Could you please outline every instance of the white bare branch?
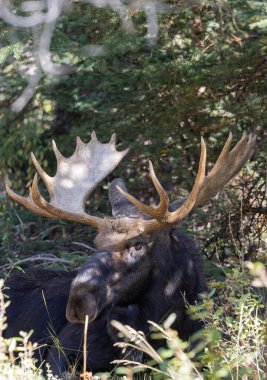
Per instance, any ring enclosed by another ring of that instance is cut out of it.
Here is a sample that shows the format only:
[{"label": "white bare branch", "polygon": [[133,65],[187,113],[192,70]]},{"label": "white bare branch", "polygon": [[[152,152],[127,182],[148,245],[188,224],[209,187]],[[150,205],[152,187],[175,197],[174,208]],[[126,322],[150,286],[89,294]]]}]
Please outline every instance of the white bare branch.
[{"label": "white bare branch", "polygon": [[[20,112],[26,106],[33,96],[42,74],[46,74],[56,76],[67,75],[75,69],[69,65],[58,64],[53,61],[51,51],[51,43],[56,26],[60,16],[66,11],[71,2],[70,0],[33,0],[23,1],[20,5],[19,10],[26,14],[24,15],[18,14],[11,0],[0,0],[0,16],[7,24],[11,25],[15,28],[27,28],[32,30],[34,48],[31,53],[35,61],[35,70],[33,74],[26,76],[28,83],[19,97],[15,100],[11,106],[12,112]],[[156,44],[158,37],[158,14],[165,12],[175,12],[176,4],[166,4],[164,0],[80,0],[81,3],[86,3],[101,8],[108,7],[117,12],[121,20],[122,29],[128,32],[134,30],[134,26],[132,20],[132,12],[142,10],[145,12],[147,20],[147,32],[146,37],[149,44]],[[87,44],[79,49],[83,56],[97,56],[105,54],[106,50],[104,46]],[[188,0],[189,3],[196,3],[196,0]]]},{"label": "white bare branch", "polygon": [[30,76],[28,76],[28,83],[27,85],[19,97],[13,102],[11,106],[11,110],[14,112],[19,112],[23,110],[23,109],[33,97],[37,86],[41,77],[41,71],[39,67],[37,65],[36,69],[35,73],[34,73]]}]

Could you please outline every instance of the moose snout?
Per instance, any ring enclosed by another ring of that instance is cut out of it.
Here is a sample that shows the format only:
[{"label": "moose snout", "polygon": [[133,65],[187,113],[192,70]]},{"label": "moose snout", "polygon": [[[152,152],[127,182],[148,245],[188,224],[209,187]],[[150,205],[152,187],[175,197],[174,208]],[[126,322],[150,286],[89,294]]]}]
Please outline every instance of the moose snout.
[{"label": "moose snout", "polygon": [[84,323],[87,314],[90,323],[96,318],[98,313],[97,310],[97,303],[96,299],[93,295],[89,294],[80,295],[74,294],[70,294],[66,310],[66,317],[69,322],[74,323]]}]

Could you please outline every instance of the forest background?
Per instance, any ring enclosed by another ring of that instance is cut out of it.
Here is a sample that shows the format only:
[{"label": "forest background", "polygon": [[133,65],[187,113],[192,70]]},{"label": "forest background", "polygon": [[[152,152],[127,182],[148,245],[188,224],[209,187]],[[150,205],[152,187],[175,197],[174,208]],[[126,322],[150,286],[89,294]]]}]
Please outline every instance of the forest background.
[{"label": "forest background", "polygon": [[[94,193],[88,207],[94,215],[110,215],[107,193],[111,179],[120,176],[124,178],[131,193],[147,203],[157,201],[148,173],[148,159],[152,161],[158,176],[172,199],[185,196],[191,189],[197,170],[200,148],[200,136],[204,137],[208,146],[208,170],[216,160],[230,131],[236,143],[244,131],[257,134],[256,147],[251,160],[233,181],[216,198],[194,213],[181,227],[196,238],[205,255],[205,270],[213,292],[208,301],[214,315],[208,323],[215,325],[221,333],[240,337],[240,314],[243,309],[241,324],[247,327],[242,330],[243,348],[239,345],[233,361],[234,346],[218,336],[218,353],[224,352],[224,366],[214,359],[213,370],[221,378],[248,376],[264,379],[263,328],[265,296],[261,288],[264,284],[262,263],[266,263],[266,212],[267,110],[266,106],[267,72],[267,2],[263,0],[195,1],[65,1],[29,2],[16,0],[11,3],[0,1],[0,166],[1,186],[0,230],[1,270],[9,270],[14,266],[43,265],[47,267],[71,269],[80,265],[92,251],[94,232],[90,228],[63,221],[51,221],[34,215],[14,204],[8,199],[4,187],[6,180],[16,190],[25,195],[33,177],[34,168],[30,161],[30,151],[34,152],[45,170],[52,175],[56,164],[51,147],[51,140],[55,139],[61,152],[67,156],[74,152],[76,135],[87,143],[94,129],[100,142],[108,142],[112,133],[116,131],[119,150],[131,147],[130,152],[121,164]],[[252,322],[259,310],[262,322],[259,329]],[[257,359],[246,360],[253,350],[257,352]]]}]

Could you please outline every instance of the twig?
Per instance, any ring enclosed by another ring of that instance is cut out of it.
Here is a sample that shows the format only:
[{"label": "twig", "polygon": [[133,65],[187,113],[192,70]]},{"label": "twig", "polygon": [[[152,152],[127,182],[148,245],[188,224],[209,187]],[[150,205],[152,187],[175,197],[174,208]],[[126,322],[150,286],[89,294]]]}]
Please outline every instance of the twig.
[{"label": "twig", "polygon": [[93,251],[94,253],[96,250],[96,249],[84,243],[76,242],[72,242],[72,244],[80,246]]},{"label": "twig", "polygon": [[202,52],[203,55],[213,46],[217,43],[216,42],[212,42],[214,43],[209,44]]},{"label": "twig", "polygon": [[78,254],[80,254],[88,256],[88,253],[84,251],[77,250],[69,252],[71,255]]},{"label": "twig", "polygon": [[5,264],[0,267],[1,271],[2,269],[6,269],[9,270],[18,265],[20,265],[29,262],[39,261],[55,263],[70,264],[71,264],[71,261],[70,260],[62,259],[52,256],[46,255],[38,255],[23,259],[11,264]]},{"label": "twig", "polygon": [[[26,87],[12,105],[10,109],[14,112],[21,112],[33,97],[40,80],[42,73],[49,75],[56,76],[69,74],[74,70],[74,66],[63,64],[57,64],[53,61],[51,51],[51,43],[56,26],[58,22],[59,18],[68,7],[69,0],[47,0],[46,2],[38,1],[30,1],[22,2],[20,6],[21,10],[29,14],[29,16],[21,16],[16,14],[11,0],[0,1],[0,17],[7,23],[17,28],[29,28],[40,31],[38,35],[33,35],[33,39],[37,45],[35,61],[36,72],[28,77],[28,82]],[[157,14],[165,11],[165,8],[169,9],[168,5],[163,6],[160,0],[153,1],[151,0],[136,0],[126,4],[121,0],[83,0],[81,1],[99,7],[109,7],[119,14],[122,21],[123,28],[127,31],[134,31],[134,26],[131,17],[131,13],[132,9],[143,9],[147,17],[147,39],[151,44],[156,42],[158,34],[158,25]]]},{"label": "twig", "polygon": [[86,371],[87,361],[87,339],[88,327],[89,319],[87,314],[85,318],[84,333],[83,352],[83,373],[79,376],[85,380],[91,380],[93,379],[92,372],[88,372]]},{"label": "twig", "polygon": [[84,340],[83,353],[84,357],[83,364],[83,372],[86,373],[87,356],[87,336],[88,328],[88,324],[89,318],[88,320],[88,316],[87,314],[85,318],[84,335]]},{"label": "twig", "polygon": [[[40,232],[37,233],[37,235],[30,239],[33,240],[37,240],[39,238],[43,239],[43,236],[48,236],[50,233],[51,232],[59,228],[61,226],[58,224],[45,229]],[[46,239],[46,242],[52,241],[54,240],[50,240]]]},{"label": "twig", "polygon": [[11,110],[14,112],[20,112],[29,102],[32,98],[36,90],[38,84],[41,77],[41,71],[39,67],[37,65],[36,70],[36,71],[33,75],[29,76],[28,77],[28,83],[27,85],[17,99],[13,102],[11,106]]}]

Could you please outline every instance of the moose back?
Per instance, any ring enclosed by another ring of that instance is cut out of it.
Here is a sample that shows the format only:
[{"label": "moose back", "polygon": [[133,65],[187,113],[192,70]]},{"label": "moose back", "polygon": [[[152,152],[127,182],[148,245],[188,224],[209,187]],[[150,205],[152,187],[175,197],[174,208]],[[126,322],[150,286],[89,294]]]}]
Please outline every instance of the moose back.
[{"label": "moose back", "polygon": [[[46,201],[40,193],[38,186],[38,174],[34,177],[29,195],[25,197],[16,194],[7,185],[7,193],[15,200],[33,212],[50,218],[61,218],[90,225],[99,230],[95,240],[96,251],[77,272],[50,271],[39,269],[29,270],[24,273],[15,273],[6,281],[11,304],[7,310],[8,322],[7,336],[17,336],[19,331],[35,329],[31,340],[39,342],[41,347],[36,354],[41,361],[46,360],[50,365],[54,374],[59,374],[66,369],[71,361],[79,362],[82,350],[83,323],[87,315],[89,320],[88,349],[88,358],[87,369],[93,371],[105,371],[111,368],[110,362],[121,355],[113,345],[118,339],[117,334],[109,322],[114,319],[149,334],[147,319],[160,323],[171,313],[176,313],[177,317],[173,327],[177,330],[180,337],[186,340],[201,327],[200,321],[192,320],[187,315],[188,304],[193,304],[199,300],[199,295],[205,291],[206,287],[202,272],[200,254],[192,239],[176,230],[177,224],[196,208],[202,205],[217,193],[241,168],[251,155],[255,141],[255,137],[243,135],[237,144],[230,151],[231,133],[217,161],[208,175],[205,174],[206,158],[206,146],[202,138],[201,143],[201,152],[198,171],[193,188],[187,197],[170,204],[168,196],[156,176],[150,161],[150,175],[159,196],[159,205],[147,206],[129,194],[122,179],[114,179],[110,186],[109,197],[113,216],[102,218],[90,215],[85,210],[85,203],[94,189],[118,164],[128,151],[118,152],[115,146],[115,136],[106,144],[100,143],[93,132],[91,140],[87,145],[78,138],[75,153],[69,159],[61,155],[53,141],[53,148],[57,161],[57,171],[55,177],[50,177],[42,168],[32,153],[32,159],[38,173],[44,182],[49,192],[50,202]],[[128,354],[127,359],[144,360],[143,356],[133,351]],[[59,340],[63,350],[58,350],[55,344],[55,337]]]}]

